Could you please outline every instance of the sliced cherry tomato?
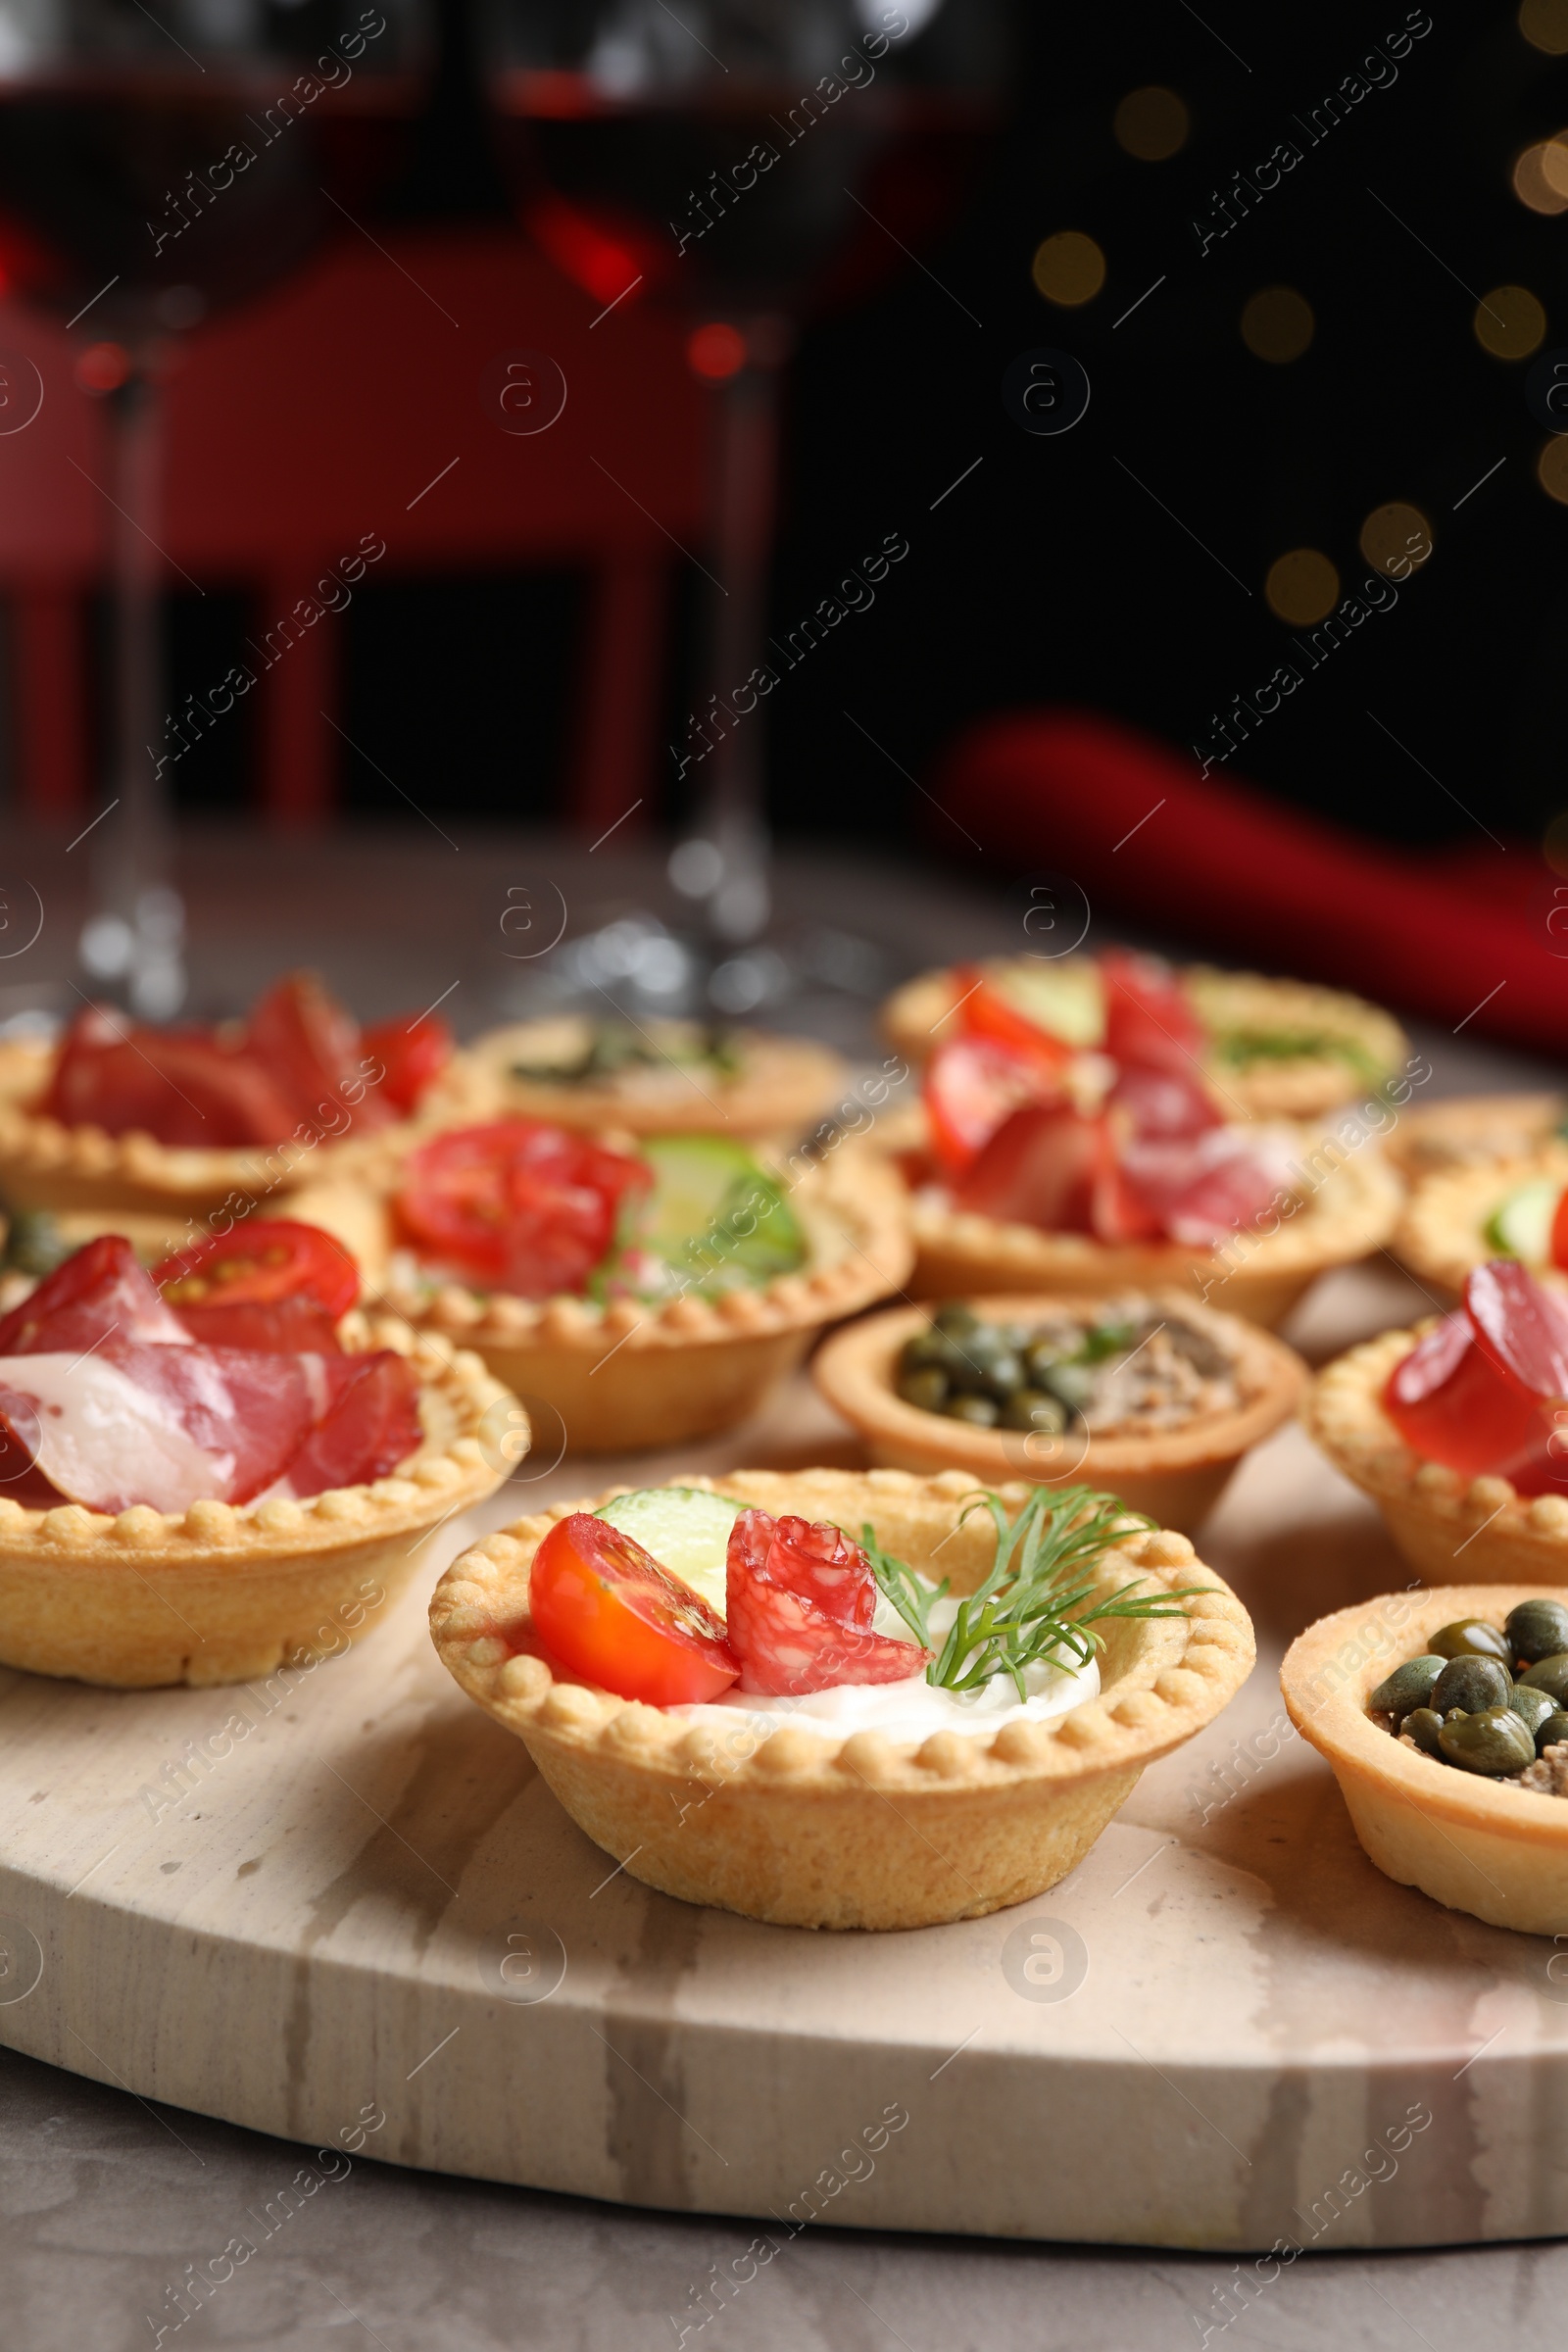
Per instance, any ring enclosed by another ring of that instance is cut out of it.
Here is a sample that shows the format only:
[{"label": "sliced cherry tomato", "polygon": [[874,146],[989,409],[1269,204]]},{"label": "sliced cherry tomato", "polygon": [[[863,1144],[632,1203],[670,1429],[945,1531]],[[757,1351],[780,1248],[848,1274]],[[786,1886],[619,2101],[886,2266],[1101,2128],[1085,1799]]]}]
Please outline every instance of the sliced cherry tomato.
[{"label": "sliced cherry tomato", "polygon": [[1481,1350],[1498,1371],[1536,1398],[1568,1398],[1568,1310],[1516,1260],[1499,1257],[1472,1270],[1465,1283],[1464,1305]]},{"label": "sliced cherry tomato", "polygon": [[1059,1089],[1041,1063],[992,1040],[961,1038],[938,1046],[925,1067],[923,1089],[933,1152],[940,1168],[950,1176],[961,1174],[1017,1107],[1059,1095]]},{"label": "sliced cherry tomato", "polygon": [[235,1228],[223,1237],[208,1236],[168,1258],[154,1270],[151,1278],[169,1305],[177,1311],[267,1305],[297,1298],[312,1301],[334,1322],[353,1306],[360,1293],[360,1274],[355,1260],[339,1242],[317,1226],[291,1219],[261,1219]]},{"label": "sliced cherry tomato", "polygon": [[242,1049],[223,1046],[210,1034],[195,1029],[164,1030],[142,1027],[91,1006],[76,1018],[63,1043],[40,1109],[67,1126],[94,1125],[115,1136],[139,1130],[172,1147],[230,1148],[280,1143],[290,1134],[298,1118],[291,1098],[270,1071]]},{"label": "sliced cherry tomato", "polygon": [[589,1138],[543,1122],[513,1118],[444,1133],[411,1155],[395,1212],[405,1236],[422,1258],[465,1279],[532,1298],[579,1289],[610,1250],[623,1200],[651,1186],[647,1163],[604,1149]]},{"label": "sliced cherry tomato", "polygon": [[1550,1261],[1555,1267],[1568,1269],[1568,1188],[1565,1188],[1554,1212],[1548,1251]]},{"label": "sliced cherry tomato", "polygon": [[1038,1067],[1046,1077],[1054,1078],[1072,1060],[1072,1048],[1038,1024],[1004,996],[971,965],[955,966],[954,979],[959,993],[957,1017],[965,1035],[1000,1045]]},{"label": "sliced cherry tomato", "polygon": [[537,1548],[530,1575],[529,1611],[542,1642],[569,1671],[623,1697],[662,1706],[706,1702],[717,1697],[736,1681],[741,1667],[727,1641],[724,1624],[692,1588],[668,1573],[634,1540],[592,1514],[579,1512],[556,1523]]},{"label": "sliced cherry tomato", "polygon": [[1016,1109],[1007,1117],[953,1189],[956,1206],[1006,1221],[1030,1224],[1048,1231],[1093,1232],[1096,1187],[1113,1164],[1110,1134],[1104,1117],[1089,1117],[1066,1105],[1036,1104]]},{"label": "sliced cherry tomato", "polygon": [[427,1013],[421,1016],[400,1015],[362,1031],[360,1042],[362,1056],[371,1056],[382,1065],[384,1075],[377,1085],[382,1098],[400,1112],[410,1112],[450,1060],[454,1048],[453,1032],[442,1017]]},{"label": "sliced cherry tomato", "polygon": [[1155,958],[1108,949],[1100,958],[1106,1003],[1105,1052],[1122,1066],[1193,1075],[1206,1044],[1204,1030],[1175,975]]}]

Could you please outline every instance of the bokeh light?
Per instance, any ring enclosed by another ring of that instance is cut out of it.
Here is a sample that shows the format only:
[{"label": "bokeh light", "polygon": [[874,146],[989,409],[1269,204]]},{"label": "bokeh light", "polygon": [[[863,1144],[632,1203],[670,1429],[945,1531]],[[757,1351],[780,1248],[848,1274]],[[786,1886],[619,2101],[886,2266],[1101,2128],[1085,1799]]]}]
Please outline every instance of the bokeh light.
[{"label": "bokeh light", "polygon": [[1129,92],[1116,106],[1112,124],[1114,137],[1126,153],[1145,162],[1161,162],[1180,151],[1190,134],[1191,122],[1188,108],[1177,93],[1160,85],[1147,85]]},{"label": "bokeh light", "polygon": [[1279,557],[1270,567],[1265,580],[1265,597],[1275,615],[1293,626],[1310,626],[1324,618],[1339,599],[1340,581],[1336,567],[1320,550],[1301,547]]},{"label": "bokeh light", "polygon": [[1526,40],[1540,50],[1551,55],[1568,55],[1568,0],[1522,0],[1518,18],[1519,27]]},{"label": "bokeh light", "polygon": [[1106,275],[1106,262],[1099,245],[1090,236],[1075,230],[1061,230],[1044,240],[1035,253],[1032,269],[1033,283],[1045,298],[1060,307],[1075,308],[1087,303],[1100,293]]},{"label": "bokeh light", "polygon": [[1559,191],[1553,176],[1568,167],[1568,157],[1559,138],[1549,142],[1540,142],[1524,150],[1515,161],[1511,176],[1513,189],[1519,200],[1536,213],[1550,216],[1568,210],[1568,192]]},{"label": "bokeh light", "polygon": [[1537,474],[1541,485],[1551,499],[1568,506],[1568,436],[1554,435],[1544,444],[1537,461]]},{"label": "bokeh light", "polygon": [[1493,288],[1478,305],[1472,324],[1480,345],[1494,357],[1512,361],[1528,357],[1539,348],[1546,332],[1546,315],[1539,299],[1527,288],[1516,285],[1504,285]]},{"label": "bokeh light", "polygon": [[746,340],[735,327],[723,321],[710,321],[698,326],[691,334],[687,343],[688,364],[697,375],[710,382],[724,381],[738,372],[745,363],[747,355]]},{"label": "bokeh light", "polygon": [[1563,130],[1541,144],[1540,154],[1541,170],[1547,186],[1554,195],[1568,199],[1568,130]]},{"label": "bokeh light", "polygon": [[1274,365],[1289,364],[1301,356],[1310,345],[1315,328],[1314,313],[1304,297],[1289,286],[1275,286],[1260,290],[1249,299],[1241,313],[1240,331],[1246,346],[1259,359]]},{"label": "bokeh light", "polygon": [[118,389],[128,380],[132,370],[131,357],[125,347],[116,341],[100,341],[89,346],[77,359],[74,368],[75,380],[82,389],[97,394],[106,394]]},{"label": "bokeh light", "polygon": [[1394,501],[1379,507],[1367,515],[1360,530],[1358,545],[1370,569],[1396,578],[1408,577],[1412,569],[1425,562],[1433,547],[1432,526],[1421,511],[1408,503]]}]

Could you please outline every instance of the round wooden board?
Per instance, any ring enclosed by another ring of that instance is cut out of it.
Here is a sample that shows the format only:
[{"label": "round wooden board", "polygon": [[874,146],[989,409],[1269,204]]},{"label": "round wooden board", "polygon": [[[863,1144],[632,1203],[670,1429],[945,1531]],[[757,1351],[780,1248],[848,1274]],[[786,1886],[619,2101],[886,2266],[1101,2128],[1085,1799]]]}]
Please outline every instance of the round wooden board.
[{"label": "round wooden board", "polygon": [[[1359,1853],[1329,1773],[1285,1724],[1273,1672],[1288,1637],[1326,1608],[1407,1581],[1373,1515],[1291,1429],[1250,1458],[1200,1546],[1255,1610],[1263,1661],[1245,1692],[1202,1740],[1152,1770],[1072,1879],[1014,1911],[947,1928],[880,1936],[777,1930],[664,1898],[634,1882],[564,1818],[516,1741],[466,1700],[437,1664],[423,1624],[424,1593],[463,1534],[446,1529],[416,1591],[360,1649],[265,1689],[122,1694],[0,1675],[0,2042],[143,2095],[321,2147],[636,2204],[750,2215],[775,2246],[808,2222],[1219,2249],[1421,2245],[1560,2233],[1568,2229],[1568,1983],[1549,1943],[1487,1928],[1384,1880]],[[855,1459],[839,1428],[799,1383],[760,1430],[635,1469],[644,1479],[757,1460]],[[511,1486],[482,1518],[493,1527],[554,1495],[596,1492],[627,1466],[589,1462]],[[1365,1278],[1344,1296],[1351,1326],[1378,1323]]]}]

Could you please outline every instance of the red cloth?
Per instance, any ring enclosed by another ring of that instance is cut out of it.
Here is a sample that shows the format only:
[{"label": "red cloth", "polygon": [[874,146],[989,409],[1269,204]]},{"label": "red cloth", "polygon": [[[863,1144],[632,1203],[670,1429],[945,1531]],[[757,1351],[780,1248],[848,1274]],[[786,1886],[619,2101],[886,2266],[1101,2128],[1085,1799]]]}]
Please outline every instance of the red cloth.
[{"label": "red cloth", "polygon": [[1559,886],[1535,848],[1523,844],[1426,854],[1394,852],[1328,821],[1276,805],[1244,783],[1207,775],[1160,743],[1091,712],[1003,713],[972,728],[946,756],[937,778],[939,798],[988,854],[1076,880],[1096,911],[1113,911],[1277,971],[1320,978],[1446,1023],[1560,1054],[1568,1050],[1568,882]]}]

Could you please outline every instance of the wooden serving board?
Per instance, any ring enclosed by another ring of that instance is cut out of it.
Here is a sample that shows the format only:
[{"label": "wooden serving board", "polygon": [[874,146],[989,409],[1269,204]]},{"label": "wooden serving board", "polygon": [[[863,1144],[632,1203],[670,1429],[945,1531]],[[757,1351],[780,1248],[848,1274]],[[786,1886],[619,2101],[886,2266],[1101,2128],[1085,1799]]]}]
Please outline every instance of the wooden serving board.
[{"label": "wooden serving board", "polygon": [[[751,2215],[775,2246],[810,2218],[844,2225],[1286,2253],[1241,2273],[1250,2294],[1296,2247],[1339,2249],[1553,2235],[1568,2231],[1568,1962],[1549,1943],[1488,1928],[1384,1880],[1359,1852],[1329,1772],[1285,1724],[1274,1676],[1285,1642],[1323,1611],[1408,1581],[1374,1515],[1290,1429],[1248,1460],[1200,1545],[1256,1615],[1263,1662],[1244,1693],[1200,1740],[1150,1772],[1080,1869],[1047,1895],[982,1921],[884,1936],[777,1930],[662,1897],[620,1872],[558,1809],[519,1743],[464,1698],[433,1657],[422,1609],[437,1568],[481,1527],[447,1530],[416,1592],[350,1656],[262,1689],[122,1694],[0,1674],[0,2042],[139,2094],[336,2151],[637,2204]],[[640,1480],[744,1463],[856,1459],[851,1443],[802,1383],[741,1438],[634,1466]],[[1414,1310],[1401,1283],[1361,1273],[1322,1287],[1297,1327],[1317,1353]],[[482,1515],[494,1527],[553,1496],[595,1492],[628,1466],[589,1462],[514,1483]]]}]

